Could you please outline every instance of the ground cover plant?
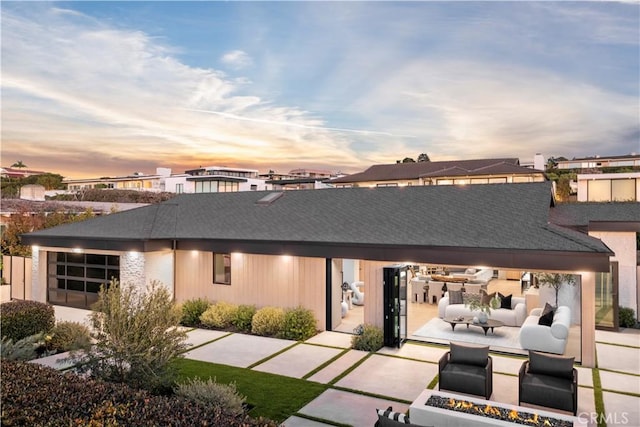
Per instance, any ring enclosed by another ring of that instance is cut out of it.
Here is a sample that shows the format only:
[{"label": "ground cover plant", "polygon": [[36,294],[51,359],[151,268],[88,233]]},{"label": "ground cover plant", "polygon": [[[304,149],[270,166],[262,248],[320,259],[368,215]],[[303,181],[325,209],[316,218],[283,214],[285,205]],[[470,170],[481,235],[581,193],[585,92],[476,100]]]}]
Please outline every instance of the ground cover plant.
[{"label": "ground cover plant", "polygon": [[2,381],[0,385],[0,398],[2,402],[2,412],[0,423],[4,426],[70,426],[74,425],[91,426],[223,426],[236,427],[263,426],[275,427],[276,424],[268,420],[256,420],[244,414],[234,416],[224,413],[218,408],[181,397],[174,396],[170,397],[153,395],[145,390],[131,388],[126,385],[83,378],[71,373],[63,374],[51,368],[36,364],[5,361],[2,367]]},{"label": "ground cover plant", "polygon": [[179,384],[194,378],[204,379],[215,378],[218,383],[234,383],[238,393],[246,397],[246,403],[252,408],[248,413],[253,417],[263,417],[280,423],[299,410],[326,390],[329,386],[314,382],[247,369],[186,359],[182,359],[176,363],[180,373]]}]

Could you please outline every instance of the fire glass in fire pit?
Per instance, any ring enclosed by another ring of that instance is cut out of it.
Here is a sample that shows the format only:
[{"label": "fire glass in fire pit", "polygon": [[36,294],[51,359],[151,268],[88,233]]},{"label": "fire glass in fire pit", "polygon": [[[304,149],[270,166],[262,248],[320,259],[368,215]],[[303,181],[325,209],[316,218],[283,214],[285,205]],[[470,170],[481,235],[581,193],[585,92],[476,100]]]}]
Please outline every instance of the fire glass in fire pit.
[{"label": "fire glass in fire pit", "polygon": [[538,416],[538,414],[503,408],[489,404],[474,403],[469,401],[433,395],[426,401],[425,405],[481,416],[494,419],[502,420],[529,426],[558,427],[573,427],[572,422],[545,416]]}]

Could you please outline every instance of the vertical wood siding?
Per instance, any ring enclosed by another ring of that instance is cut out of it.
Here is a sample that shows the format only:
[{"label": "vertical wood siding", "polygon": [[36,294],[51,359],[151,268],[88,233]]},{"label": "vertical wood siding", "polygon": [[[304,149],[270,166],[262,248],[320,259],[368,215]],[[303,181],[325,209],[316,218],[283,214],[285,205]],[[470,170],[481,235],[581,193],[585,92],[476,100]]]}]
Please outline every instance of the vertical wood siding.
[{"label": "vertical wood siding", "polygon": [[231,285],[213,284],[213,256],[212,252],[188,251],[177,251],[175,271],[175,299],[179,302],[195,298],[206,298],[213,302],[222,301],[237,304],[252,304],[258,307],[271,306],[286,308],[304,307],[313,311],[317,321],[318,330],[324,330],[326,325],[325,316],[325,259],[287,256],[276,256],[232,253],[231,258]]}]

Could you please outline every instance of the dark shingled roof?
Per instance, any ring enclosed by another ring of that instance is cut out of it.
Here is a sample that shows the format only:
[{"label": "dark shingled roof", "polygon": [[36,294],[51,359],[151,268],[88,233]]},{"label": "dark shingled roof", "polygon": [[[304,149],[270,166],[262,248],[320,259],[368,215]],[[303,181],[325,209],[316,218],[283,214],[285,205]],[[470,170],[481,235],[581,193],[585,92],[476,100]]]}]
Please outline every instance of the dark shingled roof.
[{"label": "dark shingled roof", "polygon": [[580,202],[572,203],[558,204],[551,212],[551,221],[558,225],[582,230],[603,231],[633,231],[640,232],[640,203],[636,202]]},{"label": "dark shingled roof", "polygon": [[[271,192],[254,192],[185,194],[163,203],[26,234],[22,236],[26,244],[60,247],[86,247],[123,250],[125,243],[146,242],[145,250],[154,250],[153,242],[164,242],[164,248],[192,249],[197,248],[224,249],[261,253],[279,253],[285,248],[301,255],[335,257],[362,254],[364,259],[392,259],[390,250],[408,251],[417,258],[421,249],[430,257],[449,251],[459,257],[464,252],[488,251],[505,258],[504,265],[519,264],[511,259],[517,251],[541,253],[564,252],[585,255],[605,255],[608,264],[609,250],[600,240],[547,222],[552,199],[550,182],[525,184],[497,184],[458,186],[420,186],[399,188],[302,190],[286,192],[270,204],[257,204],[259,200]],[[366,250],[379,251],[367,258]],[[476,265],[482,257],[475,255]]]},{"label": "dark shingled roof", "polygon": [[540,171],[520,166],[518,158],[505,158],[501,159],[485,159],[425,162],[389,164],[374,165],[362,172],[330,180],[329,183],[347,183],[373,181],[406,180],[422,177],[449,176],[473,176],[493,174],[521,174],[544,173]]}]

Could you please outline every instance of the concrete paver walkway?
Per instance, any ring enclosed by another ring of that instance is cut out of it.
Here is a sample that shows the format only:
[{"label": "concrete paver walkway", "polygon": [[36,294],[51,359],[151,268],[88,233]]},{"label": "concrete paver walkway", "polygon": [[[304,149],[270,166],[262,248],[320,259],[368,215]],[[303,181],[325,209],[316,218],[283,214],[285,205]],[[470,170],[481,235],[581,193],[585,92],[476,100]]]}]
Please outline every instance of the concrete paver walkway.
[{"label": "concrete paver walkway", "polygon": [[[306,380],[327,384],[331,387],[281,424],[287,427],[317,427],[336,423],[358,427],[373,426],[377,418],[375,412],[377,408],[385,409],[391,405],[395,411],[407,411],[410,402],[437,377],[437,362],[448,347],[409,342],[399,349],[385,348],[373,354],[350,350],[351,335],[334,332],[324,332],[303,343],[286,340],[223,332],[194,329],[188,332],[188,343],[196,348],[185,353],[186,358],[241,367],[293,377],[303,378],[322,366]],[[598,369],[594,371],[602,383],[604,407],[608,425],[640,426],[640,330],[627,330],[619,333],[596,331]],[[492,353],[494,364],[494,393],[491,400],[517,405],[518,393],[517,373],[525,358]],[[578,415],[593,426],[597,425],[592,369],[578,367],[579,390],[578,397],[579,406]],[[74,320],[87,316],[66,310],[61,316],[69,315]]]}]

